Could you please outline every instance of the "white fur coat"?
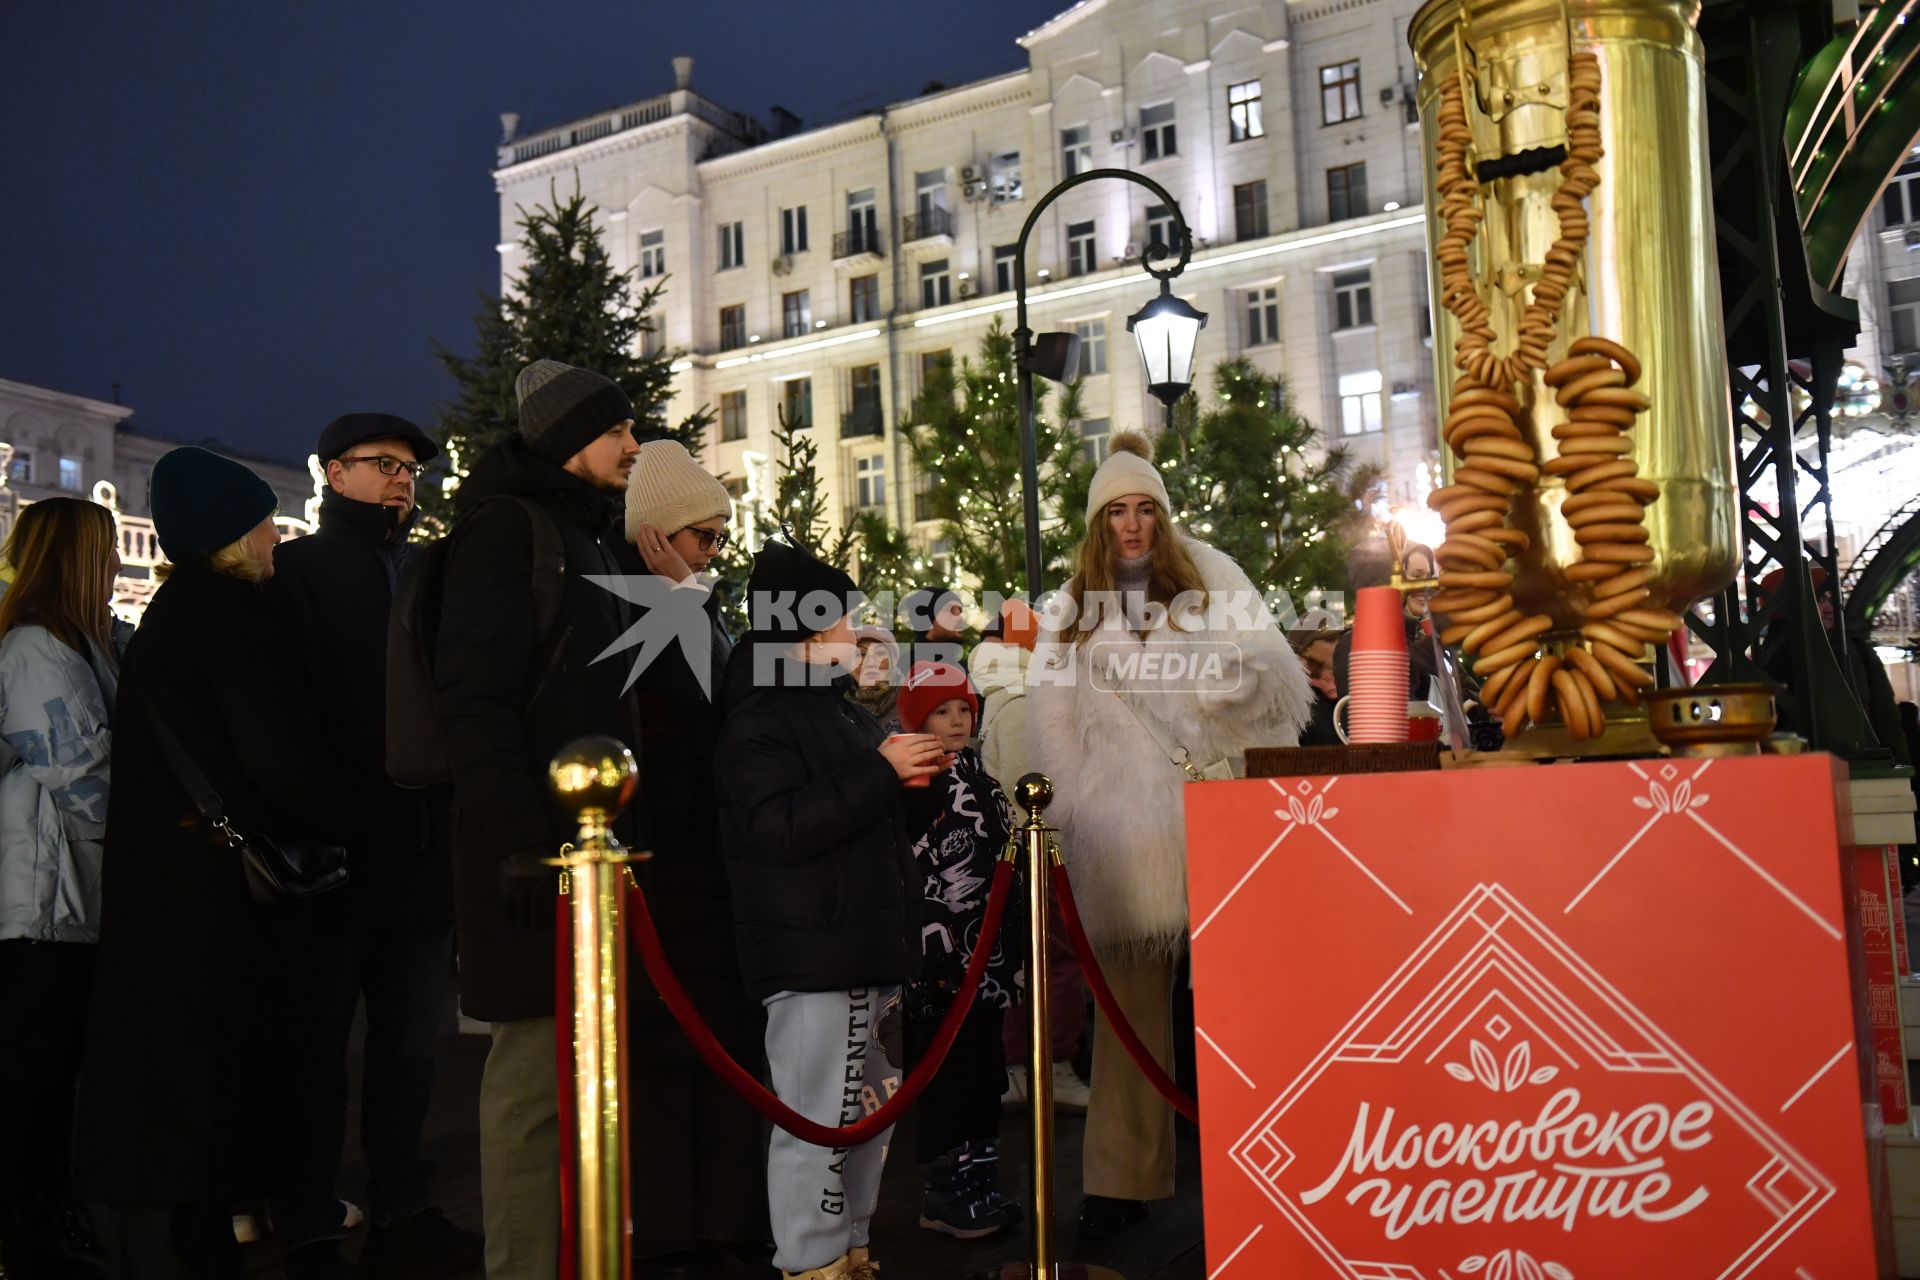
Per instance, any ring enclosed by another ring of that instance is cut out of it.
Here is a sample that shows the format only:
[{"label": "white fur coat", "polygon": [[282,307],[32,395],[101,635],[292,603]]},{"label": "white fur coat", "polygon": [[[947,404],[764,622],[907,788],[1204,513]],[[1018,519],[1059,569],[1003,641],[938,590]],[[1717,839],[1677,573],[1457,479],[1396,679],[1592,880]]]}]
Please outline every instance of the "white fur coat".
[{"label": "white fur coat", "polygon": [[1188,930],[1183,792],[1187,779],[1112,690],[1114,662],[1156,655],[1164,670],[1167,657],[1177,652],[1190,662],[1216,655],[1221,662],[1198,678],[1138,679],[1126,688],[1131,707],[1152,718],[1167,741],[1185,746],[1197,767],[1255,746],[1294,746],[1309,714],[1312,695],[1303,668],[1243,572],[1226,554],[1189,538],[1186,543],[1212,601],[1204,628],[1183,630],[1164,625],[1141,636],[1110,616],[1081,647],[1044,633],[1028,673],[1027,739],[1032,767],[1050,776],[1056,790],[1048,821],[1060,829],[1062,850],[1089,938],[1101,947],[1175,950]]}]

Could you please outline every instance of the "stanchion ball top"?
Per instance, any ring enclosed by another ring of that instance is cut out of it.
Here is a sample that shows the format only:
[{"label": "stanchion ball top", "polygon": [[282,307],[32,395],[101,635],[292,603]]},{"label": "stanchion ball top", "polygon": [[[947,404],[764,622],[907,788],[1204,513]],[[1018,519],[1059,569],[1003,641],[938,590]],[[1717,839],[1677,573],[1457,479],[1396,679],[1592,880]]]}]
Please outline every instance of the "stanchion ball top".
[{"label": "stanchion ball top", "polygon": [[637,781],[637,766],[631,752],[618,740],[610,736],[598,735],[576,739],[563,747],[549,764],[549,780],[553,793],[562,805],[575,814],[597,809],[610,815],[624,810],[631,800]]},{"label": "stanchion ball top", "polygon": [[1049,778],[1037,771],[1020,777],[1015,787],[1015,801],[1024,809],[1031,813],[1041,811],[1048,807],[1054,798],[1054,788]]}]

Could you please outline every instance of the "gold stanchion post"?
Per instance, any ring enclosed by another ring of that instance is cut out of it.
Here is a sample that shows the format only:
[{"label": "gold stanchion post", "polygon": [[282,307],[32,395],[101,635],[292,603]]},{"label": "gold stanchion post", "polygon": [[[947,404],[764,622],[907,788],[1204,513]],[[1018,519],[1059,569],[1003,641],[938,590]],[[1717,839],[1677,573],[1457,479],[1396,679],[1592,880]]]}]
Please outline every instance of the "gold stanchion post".
[{"label": "gold stanchion post", "polygon": [[1013,860],[1024,849],[1028,880],[1029,916],[1029,955],[1027,969],[1027,998],[1030,1027],[1029,1084],[1031,1151],[1030,1257],[975,1276],[972,1280],[1125,1280],[1118,1272],[1094,1265],[1058,1260],[1053,1245],[1053,1123],[1051,1026],[1049,1011],[1047,922],[1050,918],[1049,873],[1060,857],[1053,830],[1042,816],[1055,795],[1051,781],[1040,773],[1028,773],[1015,786],[1015,801],[1027,814],[1015,831],[1005,857]]},{"label": "gold stanchion post", "polygon": [[577,837],[572,847],[548,862],[561,868],[562,888],[570,904],[573,1007],[555,1014],[572,1022],[575,1074],[560,1086],[572,1090],[577,1176],[576,1256],[578,1280],[630,1280],[632,1271],[627,1076],[624,1032],[626,1012],[626,942],[623,908],[626,865],[650,855],[625,851],[611,832],[612,822],[631,800],[636,783],[636,763],[627,748],[611,737],[596,736],[570,742],[550,763],[549,782],[557,799],[577,816]]}]

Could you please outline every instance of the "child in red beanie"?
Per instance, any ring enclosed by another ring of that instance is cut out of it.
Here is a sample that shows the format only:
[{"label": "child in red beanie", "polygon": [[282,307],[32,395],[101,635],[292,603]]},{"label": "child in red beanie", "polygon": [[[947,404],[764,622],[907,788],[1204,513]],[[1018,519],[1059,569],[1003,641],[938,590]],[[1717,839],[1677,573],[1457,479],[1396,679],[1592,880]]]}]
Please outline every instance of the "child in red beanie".
[{"label": "child in red beanie", "polygon": [[[979,699],[963,671],[948,663],[922,662],[914,665],[901,689],[897,706],[904,732],[934,734],[954,762],[925,789],[904,791],[909,834],[923,882],[922,974],[908,992],[907,1045],[910,1065],[924,1054],[960,989],[981,930],[993,868],[1011,836],[1011,808],[970,742],[978,720]],[[1018,1208],[998,1190],[997,1172],[1000,1099],[1005,1080],[1001,1027],[1006,1011],[1024,998],[1023,934],[1010,911],[998,935],[978,993],[943,1066],[926,1091],[919,1108],[917,1155],[924,1176],[922,1227],[968,1240],[991,1235],[1017,1223]]]}]

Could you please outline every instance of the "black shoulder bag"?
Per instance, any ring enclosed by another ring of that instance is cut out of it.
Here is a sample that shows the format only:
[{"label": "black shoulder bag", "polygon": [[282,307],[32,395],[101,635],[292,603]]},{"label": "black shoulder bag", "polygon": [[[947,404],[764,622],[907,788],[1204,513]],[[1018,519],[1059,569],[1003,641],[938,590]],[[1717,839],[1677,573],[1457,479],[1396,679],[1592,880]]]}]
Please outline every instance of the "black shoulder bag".
[{"label": "black shoulder bag", "polygon": [[242,836],[232,828],[221,800],[166,724],[150,711],[150,718],[169,766],[223,846],[239,855],[253,902],[263,906],[310,899],[341,887],[348,879],[345,848],[305,839],[275,839],[264,835]]}]

